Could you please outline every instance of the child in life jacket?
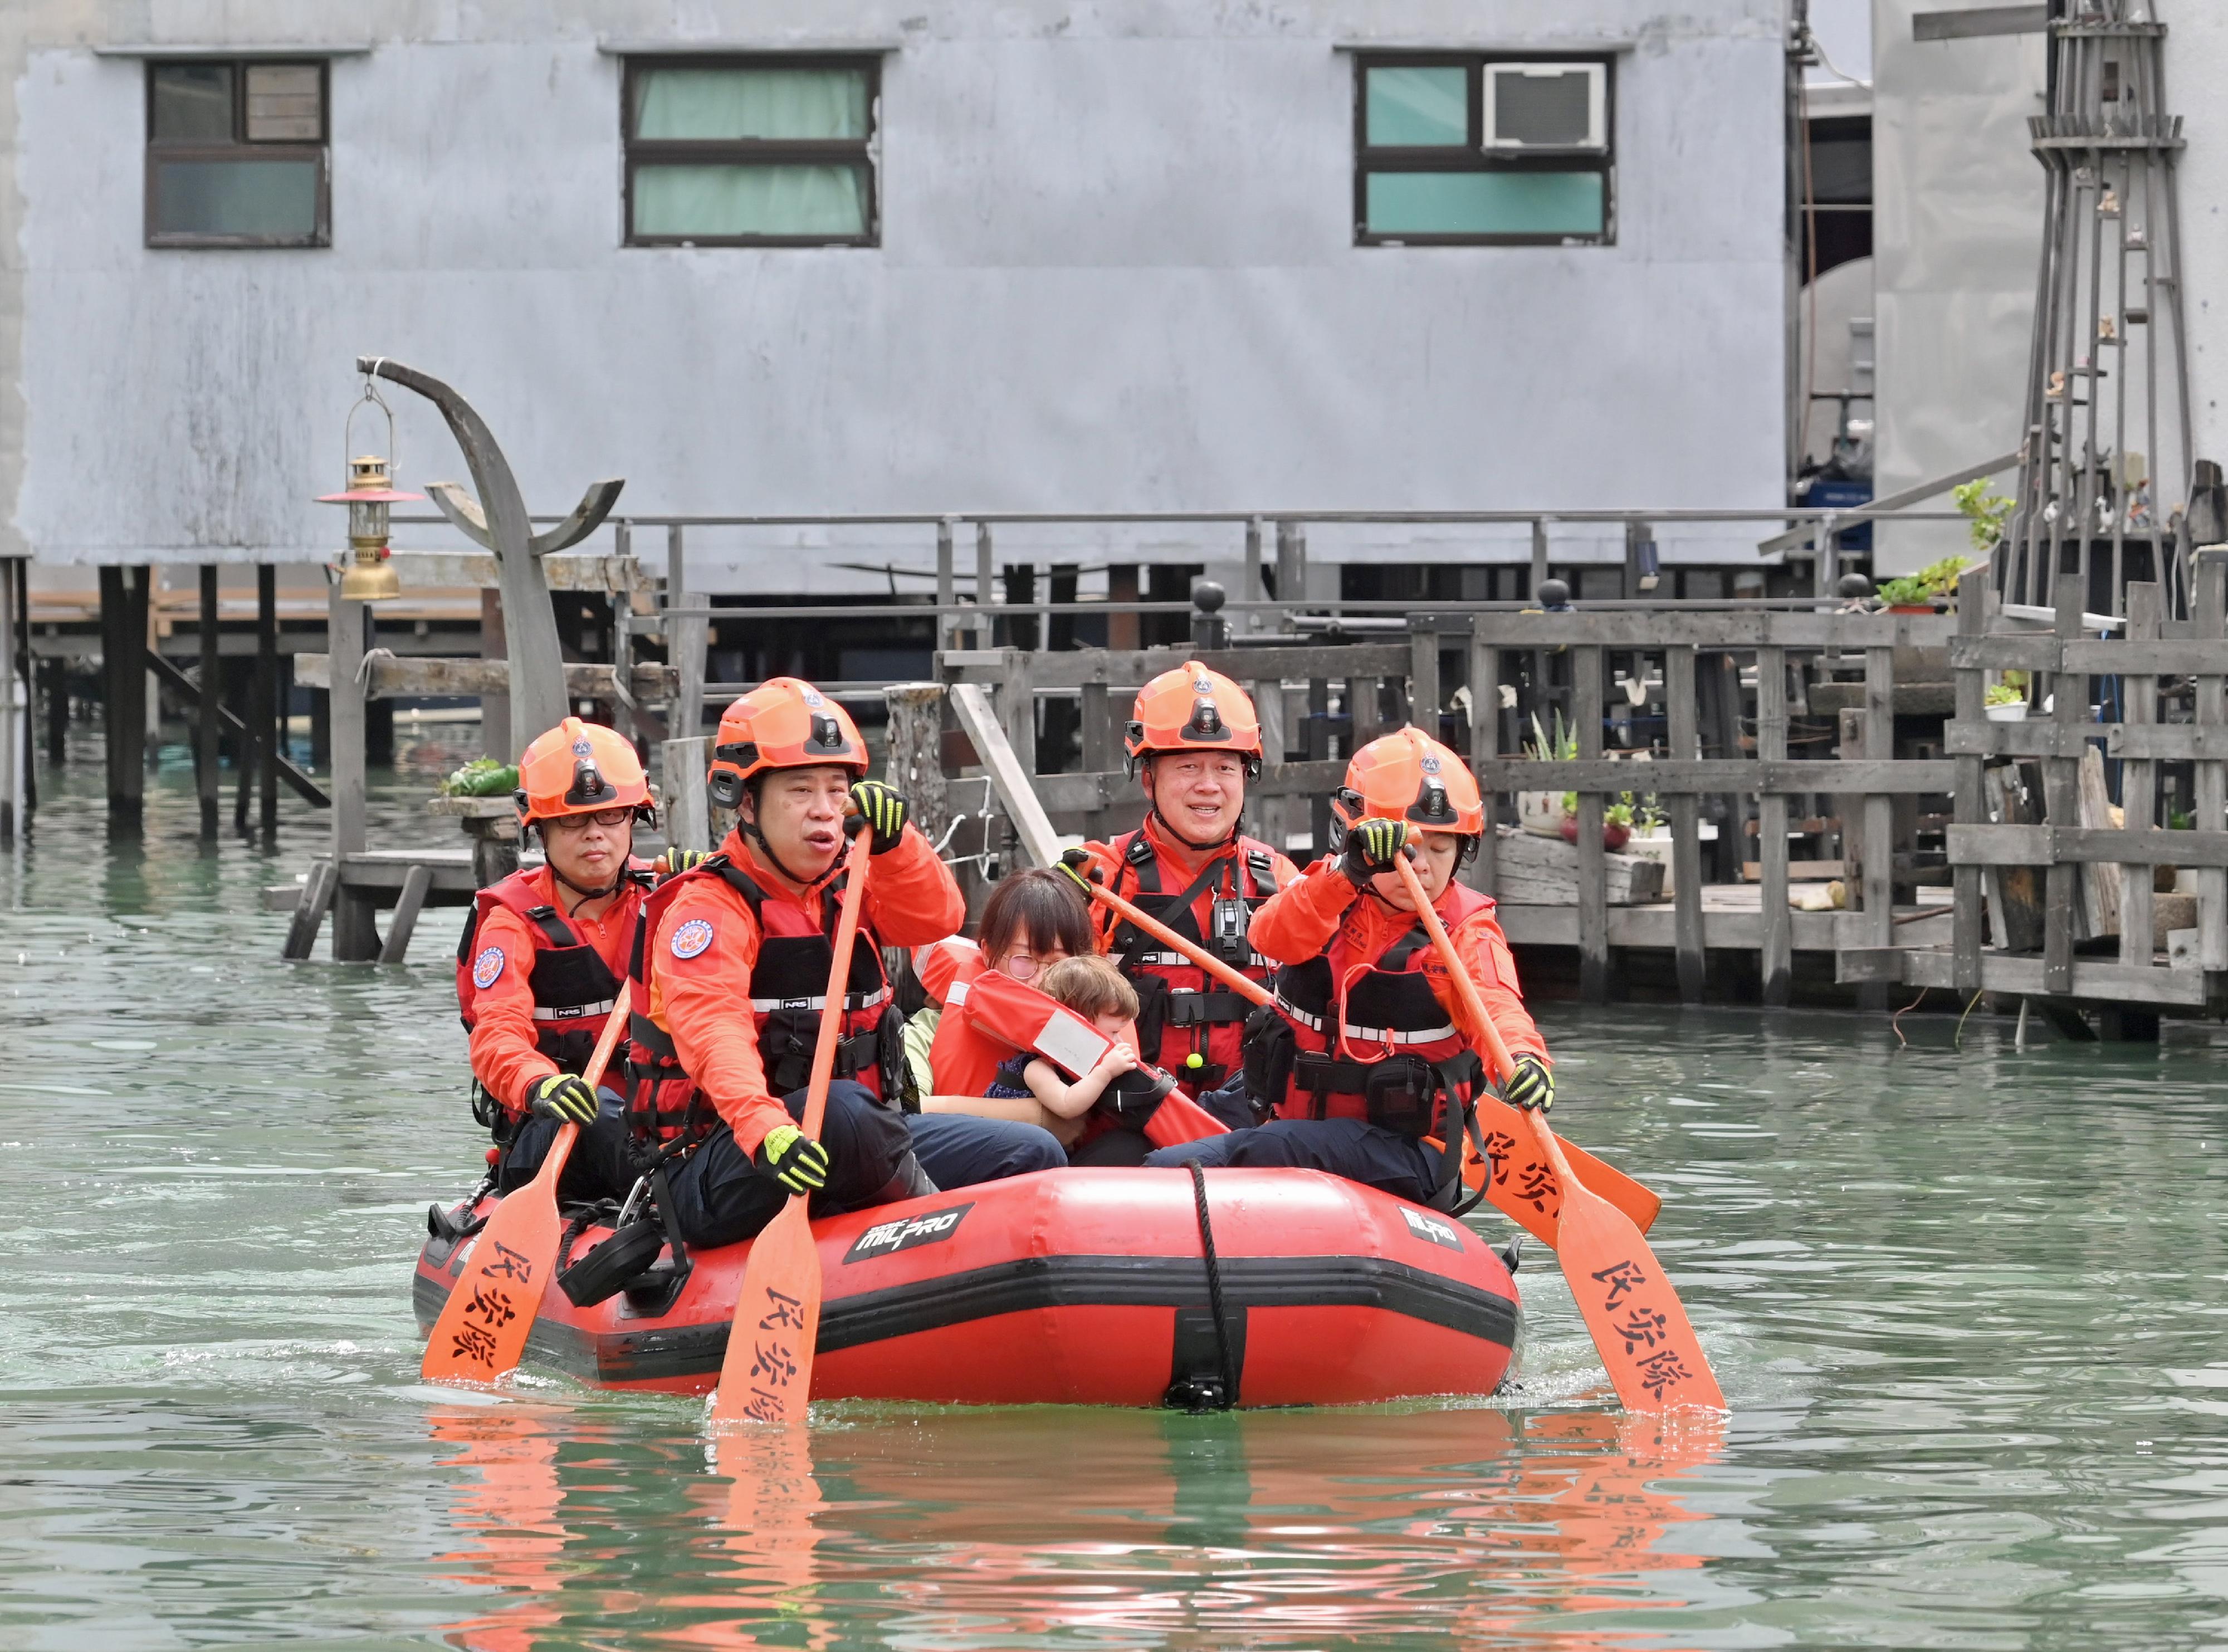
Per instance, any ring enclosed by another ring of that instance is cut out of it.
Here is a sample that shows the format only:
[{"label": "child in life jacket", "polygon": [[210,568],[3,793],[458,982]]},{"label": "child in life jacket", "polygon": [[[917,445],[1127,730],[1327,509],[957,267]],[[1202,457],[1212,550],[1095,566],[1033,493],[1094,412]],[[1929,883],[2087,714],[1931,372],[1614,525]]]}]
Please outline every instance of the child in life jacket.
[{"label": "child in life jacket", "polygon": [[1082,1137],[1088,1116],[1113,1081],[1141,1065],[1136,1047],[1138,994],[1116,965],[1103,956],[1087,953],[1062,959],[1043,971],[1036,985],[1046,996],[1092,1022],[1099,1033],[1114,1042],[1092,1068],[1072,1079],[1049,1058],[1027,1050],[1001,1064],[983,1094],[989,1098],[1034,1101],[1042,1111],[1041,1124],[1068,1147]]}]

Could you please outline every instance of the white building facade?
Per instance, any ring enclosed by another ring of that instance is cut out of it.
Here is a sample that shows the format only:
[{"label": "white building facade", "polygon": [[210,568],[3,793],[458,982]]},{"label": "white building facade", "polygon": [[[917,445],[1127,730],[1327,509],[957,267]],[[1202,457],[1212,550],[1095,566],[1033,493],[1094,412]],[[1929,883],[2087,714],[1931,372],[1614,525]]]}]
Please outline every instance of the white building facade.
[{"label": "white building facade", "polygon": [[[1277,0],[1264,4],[836,0],[303,5],[20,0],[0,22],[10,183],[0,202],[0,537],[49,563],[312,560],[333,554],[339,523],[309,497],[339,486],[355,355],[386,353],[456,384],[490,421],[537,510],[564,510],[593,477],[627,477],[624,510],[706,515],[1777,508],[1784,499],[1787,291],[1783,0],[1700,0],[1672,15],[1639,0]],[[933,539],[913,528],[703,536],[704,586],[835,592],[880,581],[840,562],[928,564]],[[1367,560],[1522,559],[1525,533],[1355,528],[1315,554]],[[404,486],[463,473],[431,410],[395,392]],[[1668,560],[1752,557],[1752,528],[1663,529]]]}]

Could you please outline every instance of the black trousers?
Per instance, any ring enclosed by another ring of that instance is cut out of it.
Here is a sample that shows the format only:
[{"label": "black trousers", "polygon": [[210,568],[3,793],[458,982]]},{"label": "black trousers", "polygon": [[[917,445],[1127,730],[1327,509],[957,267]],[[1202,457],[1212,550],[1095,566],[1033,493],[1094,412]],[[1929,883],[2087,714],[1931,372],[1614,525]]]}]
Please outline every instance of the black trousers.
[{"label": "black trousers", "polygon": [[1204,1167],[1301,1168],[1324,1171],[1360,1182],[1417,1203],[1430,1204],[1437,1189],[1443,1162],[1441,1154],[1412,1139],[1354,1118],[1318,1120],[1275,1119],[1258,1126],[1155,1151],[1143,1162],[1153,1168],[1178,1167],[1194,1161]]},{"label": "black trousers", "polygon": [[[910,1194],[915,1170],[905,1117],[880,1105],[871,1092],[852,1080],[832,1081],[819,1138],[831,1158],[829,1186],[811,1197],[809,1211],[815,1218],[858,1209]],[[686,1244],[707,1249],[752,1238],[771,1220],[790,1195],[779,1183],[758,1170],[723,1124],[668,1171],[673,1216]],[[582,1199],[624,1198],[639,1175],[624,1121],[624,1101],[605,1089],[599,1117],[577,1140],[560,1184],[560,1197]],[[556,1133],[557,1121],[535,1118],[521,1130],[501,1165],[502,1186],[521,1185],[538,1168]],[[802,1121],[806,1092],[800,1089],[782,1099],[791,1117]]]}]

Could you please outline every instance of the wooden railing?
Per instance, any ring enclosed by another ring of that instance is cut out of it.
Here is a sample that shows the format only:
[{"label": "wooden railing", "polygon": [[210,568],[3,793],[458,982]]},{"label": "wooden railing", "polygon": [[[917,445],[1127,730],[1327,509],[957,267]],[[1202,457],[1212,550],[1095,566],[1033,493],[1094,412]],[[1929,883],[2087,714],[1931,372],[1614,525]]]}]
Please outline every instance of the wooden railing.
[{"label": "wooden railing", "polygon": [[[893,733],[893,765],[938,777],[923,822],[938,832],[963,807],[980,823],[952,854],[1036,858],[999,819],[1024,785],[1064,836],[1104,836],[1139,819],[1143,799],[1121,764],[1121,733],[1137,686],[1192,657],[1244,683],[1261,712],[1269,759],[1248,800],[1250,828],[1304,859],[1328,848],[1328,797],[1354,748],[1406,720],[1467,748],[1495,823],[1469,878],[1497,893],[1505,857],[1538,841],[1515,836],[1519,793],[1577,794],[1571,900],[1560,906],[1503,899],[1502,920],[1516,944],[1575,946],[1581,996],[1601,1002],[1617,992],[1620,951],[1668,951],[1682,1000],[1745,996],[1780,1006],[1794,996],[1797,952],[1830,954],[1833,980],[1877,1005],[1900,985],[2186,1008],[2206,1007],[2228,974],[2228,676],[2223,552],[2199,555],[2194,621],[2163,622],[2155,587],[2133,586],[2125,640],[2084,636],[2077,581],[2066,581],[2054,631],[2001,613],[1980,575],[1965,579],[1956,614],[1672,606],[1540,612],[1502,608],[1415,613],[1403,639],[1146,650],[946,650],[937,657],[941,684],[976,683],[988,696],[970,716],[1002,730],[1001,777],[969,780],[978,756],[932,686]],[[1671,896],[1649,903],[1604,842],[1604,812],[1626,793],[1648,800],[1666,817]],[[2153,868],[2196,868],[2197,912],[2173,950],[2154,945]],[[1988,684],[2008,668],[2031,674],[2049,717],[1999,723],[1983,715]],[[1575,730],[1576,758],[1560,760],[1525,750],[1535,718]],[[1798,878],[1839,877],[1841,902],[1814,911],[1790,903]],[[2167,780],[2199,829],[2166,830],[2155,803]],[[2110,823],[2104,760],[2121,768],[2126,825]],[[2090,681],[2102,679],[2113,722],[2092,721]],[[1039,752],[1040,735],[1056,729],[1074,755]],[[1809,836],[1819,857],[1796,866],[1789,844]],[[2097,957],[2098,932],[2118,933],[2114,957]]]}]

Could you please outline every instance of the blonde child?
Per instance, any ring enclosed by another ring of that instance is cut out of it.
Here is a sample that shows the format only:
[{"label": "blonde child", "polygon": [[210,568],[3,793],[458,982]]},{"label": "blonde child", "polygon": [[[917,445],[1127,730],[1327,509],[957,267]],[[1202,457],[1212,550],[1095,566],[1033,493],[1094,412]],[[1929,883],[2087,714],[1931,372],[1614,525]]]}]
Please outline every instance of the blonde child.
[{"label": "blonde child", "polygon": [[1092,1022],[1103,1035],[1114,1041],[1111,1049],[1091,1070],[1071,1081],[1047,1058],[1026,1051],[1002,1064],[984,1093],[987,1098],[1034,1100],[1043,1111],[1042,1124],[1066,1145],[1072,1145],[1084,1132],[1089,1113],[1112,1080],[1138,1066],[1134,1021],[1140,1006],[1136,991],[1114,964],[1102,956],[1087,953],[1065,958],[1044,970],[1034,984],[1048,997]]}]

